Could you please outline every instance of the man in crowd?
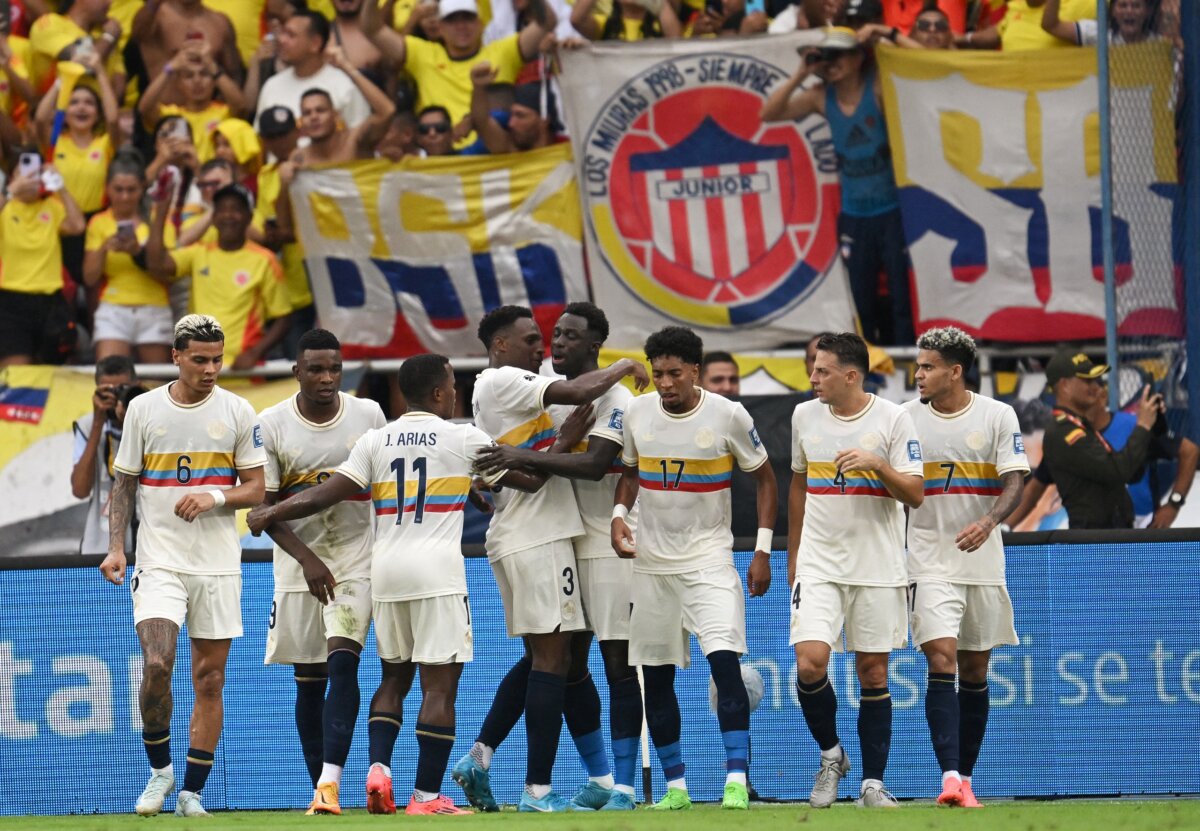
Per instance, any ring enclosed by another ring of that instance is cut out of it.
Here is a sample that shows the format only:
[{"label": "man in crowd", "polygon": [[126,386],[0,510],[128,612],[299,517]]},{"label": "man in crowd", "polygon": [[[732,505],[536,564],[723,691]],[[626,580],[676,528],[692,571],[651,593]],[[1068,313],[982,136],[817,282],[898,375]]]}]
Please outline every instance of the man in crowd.
[{"label": "man in crowd", "polygon": [[705,353],[701,366],[700,381],[701,386],[706,390],[728,398],[736,399],[740,393],[740,371],[737,363],[731,353],[725,351],[716,350]]},{"label": "man in crowd", "polygon": [[792,479],[788,500],[788,574],[791,587],[791,639],[797,658],[797,692],[807,725],[820,750],[820,767],[809,800],[813,808],[827,808],[836,800],[839,782],[850,770],[850,761],[837,736],[837,698],[827,672],[831,649],[840,648],[844,628],[846,649],[853,651],[861,690],[857,728],[863,757],[859,807],[895,807],[898,803],[883,785],[892,732],[892,703],[888,687],[889,652],[907,645],[904,507],[918,509],[924,501],[922,451],[911,417],[901,407],[864,391],[863,380],[868,371],[867,344],[855,333],[826,334],[819,340],[811,382],[817,398],[797,405],[792,418]]},{"label": "man in crowd", "polygon": [[471,102],[471,122],[488,153],[499,154],[529,151],[554,144],[558,126],[557,105],[552,87],[536,82],[519,85],[513,89],[514,99],[508,110],[507,124],[503,126],[492,112],[489,103],[489,88],[495,84],[495,71],[488,62],[479,62],[470,69],[473,86]]},{"label": "man in crowd", "polygon": [[343,50],[355,67],[377,87],[386,91],[395,90],[395,70],[362,29],[361,16],[361,8],[365,0],[331,0],[335,16],[332,22],[332,29],[334,40]]},{"label": "man in crowd", "polygon": [[1017,416],[1010,405],[968,391],[965,378],[975,362],[975,341],[959,329],[950,327],[926,331],[919,339],[915,380],[920,398],[903,405],[914,421],[924,457],[925,497],[920,507],[909,513],[908,538],[909,599],[913,640],[926,655],[929,675],[924,710],[943,780],[938,804],[978,808],[971,778],[984,736],[988,714],[988,668],[993,647],[1018,644],[1012,604],[1006,586],[1001,524],[1019,503],[1029,466]]},{"label": "man in crowd", "polygon": [[140,522],[137,566],[130,580],[135,625],[144,663],[139,699],[144,747],[152,769],[150,778],[135,807],[142,816],[157,815],[175,783],[170,749],[171,683],[180,629],[186,621],[191,651],[192,684],[195,693],[185,774],[175,813],[187,817],[208,816],[199,796],[210,772],[222,726],[225,669],[232,638],[241,636],[241,547],[236,524],[236,510],[263,502],[265,455],[255,412],[247,401],[216,386],[223,360],[224,334],[217,320],[205,315],[187,315],[175,325],[172,355],[180,378],[135,399],[127,410],[121,444],[113,467],[117,474],[110,505],[109,553],[99,567],[102,575],[116,585],[123,584],[126,570],[125,541],[136,498]]},{"label": "man in crowd", "polygon": [[376,146],[384,134],[395,111],[395,104],[381,89],[373,84],[349,61],[340,47],[331,45],[326,52],[329,65],[345,73],[368,102],[371,112],[369,117],[354,127],[341,126],[330,94],[322,88],[313,88],[303,93],[300,103],[300,131],[309,141],[308,146],[292,155],[293,162],[300,166],[347,162],[357,159],[373,157]]},{"label": "man in crowd", "polygon": [[444,107],[435,104],[423,108],[417,117],[416,134],[416,143],[426,156],[433,157],[454,154],[453,126],[449,113]]},{"label": "man in crowd", "polygon": [[[293,665],[296,686],[295,719],[304,758],[315,791],[308,814],[340,814],[339,788],[360,705],[358,678],[359,658],[371,620],[370,535],[362,533],[372,517],[367,493],[359,491],[354,499],[333,505],[316,516],[289,524],[277,522],[265,527],[275,544],[273,556],[275,590],[271,605],[265,663]],[[293,373],[300,386],[297,394],[259,414],[266,459],[265,505],[290,500],[328,478],[345,461],[352,446],[364,434],[387,423],[378,404],[370,399],[352,397],[340,392],[342,377],[341,345],[333,334],[318,328],[301,335]]]},{"label": "man in crowd", "polygon": [[147,84],[161,74],[166,63],[185,48],[190,42],[203,41],[222,72],[241,82],[244,68],[237,44],[237,37],[230,19],[220,12],[206,7],[202,0],[147,0],[134,17],[131,29],[131,39],[138,48],[146,73]]},{"label": "man in crowd", "polygon": [[[745,601],[741,579],[733,563],[730,486],[734,464],[755,478],[758,533],[747,579],[750,597],[763,596],[771,583],[770,556],[778,499],[775,476],[752,419],[742,405],[697,387],[704,344],[692,330],[672,325],[652,334],[644,344],[657,394],[638,397],[629,403],[622,422],[622,473],[615,492],[610,532],[612,546],[620,557],[634,560],[631,603],[629,661],[642,669],[646,719],[668,787],[664,798],[653,807],[658,810],[682,810],[691,808],[681,748],[681,714],[674,687],[676,670],[690,664],[690,636],[694,633],[707,660],[717,695],[716,712],[726,757],[726,777],[722,805],[729,809],[748,810],[749,702],[738,657],[747,652]],[[637,499],[640,507],[636,539],[626,520]]]}]

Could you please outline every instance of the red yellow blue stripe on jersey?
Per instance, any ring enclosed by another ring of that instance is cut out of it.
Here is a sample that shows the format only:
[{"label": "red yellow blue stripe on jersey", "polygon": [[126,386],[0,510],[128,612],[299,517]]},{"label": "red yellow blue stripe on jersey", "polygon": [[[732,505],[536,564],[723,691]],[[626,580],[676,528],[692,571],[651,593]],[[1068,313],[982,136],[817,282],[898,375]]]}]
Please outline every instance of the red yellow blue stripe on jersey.
[{"label": "red yellow blue stripe on jersey", "polygon": [[714,459],[686,459],[643,456],[639,458],[639,484],[641,488],[656,491],[679,491],[695,493],[715,492],[729,488],[731,484],[733,463],[732,455],[727,454]]},{"label": "red yellow blue stripe on jersey", "polygon": [[807,471],[807,493],[815,495],[839,495],[881,497],[892,497],[877,473],[873,471],[848,471],[840,475],[834,462],[810,462]]},{"label": "red yellow blue stripe on jersey", "polygon": [[543,411],[535,419],[528,421],[504,434],[497,439],[497,443],[527,449],[539,451],[549,448],[555,440],[556,432],[549,414]]},{"label": "red yellow blue stripe on jersey", "polygon": [[1002,484],[995,465],[991,463],[947,461],[926,461],[924,465],[924,494],[929,495],[958,494],[983,495],[999,495],[1002,491]]},{"label": "red yellow blue stripe on jersey", "polygon": [[[428,480],[422,490],[419,479],[410,478],[405,481],[403,513],[415,512],[419,508],[424,512],[450,512],[463,510],[468,497],[471,481],[469,477],[443,477]],[[371,488],[373,505],[377,516],[395,515],[399,512],[396,481],[374,482]]]},{"label": "red yellow blue stripe on jersey", "polygon": [[[614,458],[605,474],[622,474],[624,470],[624,466],[619,453]],[[572,448],[570,452],[575,453],[583,453],[587,451],[589,447],[589,441],[585,438],[579,442]]]},{"label": "red yellow blue stripe on jersey", "polygon": [[[280,485],[280,499],[286,499],[325,481],[334,471],[314,471],[305,473],[297,473],[282,477]],[[371,493],[368,488],[364,488],[344,501],[366,502],[371,500]]]},{"label": "red yellow blue stripe on jersey", "polygon": [[139,480],[143,486],[162,487],[234,486],[237,479],[233,455],[227,452],[189,452],[185,453],[150,453],[143,456],[143,467]]}]

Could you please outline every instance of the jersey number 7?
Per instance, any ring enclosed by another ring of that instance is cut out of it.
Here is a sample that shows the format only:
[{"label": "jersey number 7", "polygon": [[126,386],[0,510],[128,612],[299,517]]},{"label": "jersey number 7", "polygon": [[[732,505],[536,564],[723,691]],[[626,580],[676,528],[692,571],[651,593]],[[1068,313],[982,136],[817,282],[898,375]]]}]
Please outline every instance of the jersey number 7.
[{"label": "jersey number 7", "polygon": [[[412,469],[417,478],[417,490],[413,506],[414,515],[413,522],[419,524],[423,521],[426,499],[427,469],[427,462],[425,457],[418,457],[412,460]],[[396,525],[401,524],[404,515],[408,509],[408,502],[406,486],[407,480],[407,460],[401,456],[393,460],[391,467],[396,476],[397,498],[397,514]]]}]

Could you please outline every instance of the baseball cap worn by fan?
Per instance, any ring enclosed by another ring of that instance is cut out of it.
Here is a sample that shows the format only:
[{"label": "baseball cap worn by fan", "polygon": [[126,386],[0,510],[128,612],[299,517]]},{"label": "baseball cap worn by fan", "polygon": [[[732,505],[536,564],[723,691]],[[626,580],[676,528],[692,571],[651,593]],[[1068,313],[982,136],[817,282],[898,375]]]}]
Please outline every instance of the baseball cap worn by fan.
[{"label": "baseball cap worn by fan", "polygon": [[212,199],[214,207],[220,201],[226,198],[235,198],[242,202],[247,210],[252,214],[255,206],[253,196],[249,190],[241,184],[232,183],[222,187],[214,193]]},{"label": "baseball cap worn by fan", "polygon": [[296,128],[295,118],[290,109],[284,106],[276,105],[265,110],[259,115],[258,132],[260,136],[270,139],[289,134]]},{"label": "baseball cap worn by fan", "polygon": [[1089,380],[1099,379],[1109,371],[1109,365],[1094,363],[1085,353],[1068,350],[1061,350],[1054,355],[1046,366],[1045,371],[1048,388],[1052,388],[1059,381],[1073,377]]},{"label": "baseball cap worn by fan", "polygon": [[467,13],[478,16],[478,9],[476,0],[440,0],[439,7],[439,18],[443,20],[452,15],[458,13]]},{"label": "baseball cap worn by fan", "polygon": [[844,27],[825,27],[823,40],[818,44],[818,48],[822,50],[848,51],[858,49],[860,45],[854,30]]}]

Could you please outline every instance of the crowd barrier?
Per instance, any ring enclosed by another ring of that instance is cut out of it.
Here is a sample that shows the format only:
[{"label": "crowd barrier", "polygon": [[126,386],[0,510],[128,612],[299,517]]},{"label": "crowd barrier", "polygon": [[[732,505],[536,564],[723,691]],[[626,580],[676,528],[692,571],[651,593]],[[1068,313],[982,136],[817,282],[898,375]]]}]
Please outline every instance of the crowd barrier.
[{"label": "crowd barrier", "polygon": [[[1022,645],[996,651],[991,670],[991,720],[975,783],[981,797],[1200,793],[1197,726],[1200,708],[1200,535],[1180,531],[1158,534],[1159,542],[1136,542],[1125,535],[1016,535],[1034,544],[1009,546],[1008,571]],[[104,583],[93,567],[11,568],[0,572],[5,611],[0,618],[0,780],[17,781],[33,771],[55,771],[54,799],[38,788],[13,788],[0,814],[129,812],[147,776],[136,699],[142,664],[132,625],[130,591]],[[225,730],[204,795],[206,807],[218,809],[275,809],[303,807],[312,796],[293,725],[294,684],[288,668],[262,665],[272,590],[271,566],[262,560],[244,564],[244,637],[234,642],[227,673]],[[807,798],[818,759],[794,694],[795,664],[787,639],[789,611],[782,551],[774,553],[775,584],[765,598],[748,601],[749,662],[764,676],[765,696],[752,718],[751,780],[762,796],[783,799]],[[454,758],[468,749],[488,708],[496,683],[520,653],[520,644],[505,637],[501,604],[487,562],[478,557],[466,560],[477,659],[463,672]],[[940,782],[923,715],[926,662],[915,650],[894,653],[889,676],[896,715],[887,784],[901,798],[935,797]],[[719,800],[724,779],[718,724],[708,705],[706,664],[694,648],[691,668],[678,676],[688,780],[695,798]],[[360,673],[364,704],[343,783],[343,806],[362,806],[367,766],[366,705],[380,677],[378,661],[368,656]],[[495,756],[492,785],[502,803],[517,800],[524,777],[525,735],[520,725]],[[839,697],[839,730],[853,760],[860,759],[855,727],[857,685],[849,658],[837,655],[829,671]],[[413,732],[420,694],[415,689],[408,702],[393,765],[396,791],[403,799],[411,786],[417,757]],[[181,650],[175,677],[174,760],[182,769],[191,699],[187,653]],[[586,778],[565,729],[553,778],[559,791],[570,792]],[[602,667],[594,659],[593,673],[608,712]],[[661,797],[664,784],[654,761],[653,790]],[[856,774],[842,785],[843,798],[858,786]],[[743,574],[750,555],[735,555]],[[447,777],[446,791],[461,797]],[[364,654],[374,655],[373,635]]]}]

